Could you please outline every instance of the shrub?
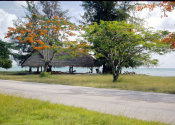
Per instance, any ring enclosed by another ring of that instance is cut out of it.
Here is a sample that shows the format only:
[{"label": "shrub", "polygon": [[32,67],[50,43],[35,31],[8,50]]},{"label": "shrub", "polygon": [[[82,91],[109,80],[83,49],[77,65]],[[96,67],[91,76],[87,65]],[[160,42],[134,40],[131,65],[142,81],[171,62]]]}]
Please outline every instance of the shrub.
[{"label": "shrub", "polygon": [[49,72],[41,72],[40,75],[40,77],[50,77],[51,73]]}]

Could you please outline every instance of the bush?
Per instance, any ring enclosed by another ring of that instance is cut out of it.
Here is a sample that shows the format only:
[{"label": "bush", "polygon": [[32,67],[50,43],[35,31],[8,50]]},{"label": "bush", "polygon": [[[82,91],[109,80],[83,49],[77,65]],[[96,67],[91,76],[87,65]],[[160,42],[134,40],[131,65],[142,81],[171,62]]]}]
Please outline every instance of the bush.
[{"label": "bush", "polygon": [[12,61],[8,59],[2,59],[0,56],[0,67],[7,69],[12,67]]},{"label": "bush", "polygon": [[40,77],[50,77],[51,73],[49,72],[41,72],[40,75]]},{"label": "bush", "polygon": [[9,58],[10,52],[8,48],[10,44],[7,43],[2,41],[1,39],[0,41],[0,67],[7,69],[12,67],[12,62]]}]

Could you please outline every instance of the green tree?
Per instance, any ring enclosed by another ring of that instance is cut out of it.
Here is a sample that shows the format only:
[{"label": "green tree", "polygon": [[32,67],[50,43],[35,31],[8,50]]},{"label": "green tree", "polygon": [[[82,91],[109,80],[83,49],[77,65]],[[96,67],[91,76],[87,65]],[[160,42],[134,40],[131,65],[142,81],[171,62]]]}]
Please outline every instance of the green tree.
[{"label": "green tree", "polygon": [[9,58],[10,52],[8,49],[8,44],[4,42],[1,40],[0,41],[0,67],[7,69],[12,67],[12,62]]},{"label": "green tree", "polygon": [[[86,26],[85,30],[86,32],[84,36],[86,40],[93,43],[93,47],[96,48],[94,51],[96,55],[96,58],[103,57],[105,58],[112,67],[113,81],[117,81],[119,74],[119,73],[123,66],[127,64],[128,60],[132,60],[133,56],[138,58],[141,54],[142,57],[143,55],[148,56],[145,61],[145,63],[151,61],[149,57],[149,55],[153,52],[158,53],[162,52],[168,46],[164,44],[159,40],[168,33],[161,31],[154,32],[147,29],[141,28],[135,25],[126,23],[127,22],[107,21],[100,21],[102,22],[98,25],[97,23],[94,23],[94,25]],[[152,63],[156,63],[155,59]],[[105,54],[108,53],[107,55]],[[117,59],[117,64],[116,62]]]},{"label": "green tree", "polygon": [[[100,22],[100,20],[109,21],[122,21],[127,20],[133,23],[134,23],[138,24],[143,22],[143,20],[136,18],[135,17],[130,15],[129,12],[137,10],[135,4],[131,4],[131,2],[129,1],[119,1],[121,2],[115,1],[83,1],[82,6],[84,8],[85,12],[83,16],[82,17],[84,21],[82,21],[84,24],[89,23],[87,24],[92,24],[95,22],[97,22],[98,25]],[[95,60],[95,64],[98,66],[102,66],[103,64],[103,73],[112,73],[112,67],[104,57],[102,57]],[[109,54],[107,53],[103,53],[107,56]],[[94,49],[98,48],[98,45],[94,48]],[[117,62],[117,61],[118,60],[114,61]],[[132,63],[127,63],[130,64]],[[98,51],[97,49],[96,51]]]},{"label": "green tree", "polygon": [[130,11],[133,9],[134,9],[134,5],[131,5],[129,1],[120,1],[122,2],[114,1],[83,1],[82,6],[83,7],[85,11],[83,16],[82,17],[84,21],[84,23],[93,24],[93,22],[97,22],[99,25],[100,21],[100,20],[109,21],[122,21],[128,19],[130,17],[129,12]]}]

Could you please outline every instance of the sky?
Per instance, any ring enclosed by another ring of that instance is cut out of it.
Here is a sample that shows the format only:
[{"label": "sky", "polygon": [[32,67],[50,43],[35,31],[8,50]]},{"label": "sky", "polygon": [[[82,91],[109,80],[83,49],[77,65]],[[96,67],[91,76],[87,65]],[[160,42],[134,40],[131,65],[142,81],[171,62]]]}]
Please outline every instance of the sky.
[{"label": "sky", "polygon": [[[26,6],[26,2],[24,1],[0,1],[0,39],[6,41],[8,40],[4,39],[5,33],[7,33],[9,27],[13,26],[13,20],[15,20],[18,18],[23,18],[25,15],[25,9],[21,6]],[[155,8],[153,12],[152,10],[151,12],[147,9],[144,10],[140,12],[137,12],[136,15],[141,18],[145,18],[145,27],[152,27],[156,30],[168,30],[171,32],[175,32],[175,10],[171,12],[168,12],[168,17],[160,18],[161,14],[162,14],[159,8]],[[81,5],[83,3],[80,1],[60,1],[60,5],[63,11],[64,10],[69,10],[68,15],[72,17],[71,20],[73,22],[78,24],[78,20],[81,20],[81,15],[83,15],[84,11]],[[175,68],[175,52],[173,52],[163,55],[152,54],[152,57],[158,59],[159,61],[157,68]],[[14,61],[12,65],[16,65]],[[146,1],[144,2],[139,2],[142,3],[147,3]]]}]

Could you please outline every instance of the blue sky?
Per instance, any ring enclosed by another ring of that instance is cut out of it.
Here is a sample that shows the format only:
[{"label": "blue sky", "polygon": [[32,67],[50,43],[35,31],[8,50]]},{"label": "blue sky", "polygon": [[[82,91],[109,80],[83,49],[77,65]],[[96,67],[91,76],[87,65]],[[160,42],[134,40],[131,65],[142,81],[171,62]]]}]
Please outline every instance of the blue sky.
[{"label": "blue sky", "polygon": [[[23,7],[21,7],[21,5],[25,6],[26,5],[25,1],[0,1],[0,39],[4,40],[5,33],[8,31],[8,27],[11,26],[13,26],[13,24],[12,20],[16,20],[18,17],[21,18],[25,16],[25,11]],[[141,12],[136,13],[136,15],[142,18],[145,18],[146,21],[145,26],[153,27],[157,30],[163,30],[165,29],[170,31],[175,32],[175,9],[173,12],[169,13],[167,18],[161,18],[160,16],[161,14],[160,9],[156,8],[153,12],[148,12],[150,11],[146,9]],[[82,2],[80,1],[60,1],[62,10],[69,10],[69,11],[68,15],[72,17],[72,22],[77,23],[77,20],[81,19],[81,16],[79,15],[83,15],[84,12],[82,7],[81,6]],[[155,58],[159,59],[159,65],[156,67],[165,68],[175,68],[175,53],[173,52],[162,56],[153,54],[153,58]],[[147,1],[143,2],[146,3],[146,2]]]}]

